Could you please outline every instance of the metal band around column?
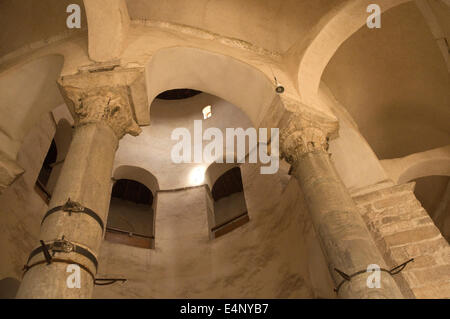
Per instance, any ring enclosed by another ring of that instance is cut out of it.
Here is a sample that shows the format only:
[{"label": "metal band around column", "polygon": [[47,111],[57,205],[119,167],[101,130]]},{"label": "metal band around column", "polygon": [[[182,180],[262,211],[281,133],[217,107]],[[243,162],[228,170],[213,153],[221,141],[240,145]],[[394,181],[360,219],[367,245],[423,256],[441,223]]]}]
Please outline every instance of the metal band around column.
[{"label": "metal band around column", "polygon": [[46,218],[52,214],[60,211],[69,213],[69,217],[73,213],[82,213],[87,215],[93,218],[98,223],[102,230],[103,233],[104,231],[104,224],[100,216],[97,214],[92,210],[79,204],[78,202],[72,201],[71,202],[70,197],[67,202],[64,205],[55,207],[49,210],[45,215],[42,220],[41,225],[42,225]]},{"label": "metal band around column", "polygon": [[[349,275],[342,271],[336,268],[334,269],[343,279],[335,289],[333,290],[337,293],[339,293],[339,290],[344,283],[346,282],[350,282],[352,278],[362,274],[367,273],[367,270],[362,270],[355,273],[351,275]],[[389,270],[384,268],[380,268],[379,271],[382,271],[387,273],[393,276],[401,272],[409,263],[414,261],[414,258],[412,258],[407,261]]]},{"label": "metal band around column", "polygon": [[[32,266],[28,266],[31,259],[40,253],[43,253],[47,263],[49,264],[55,261],[61,261],[58,259],[51,258],[57,253],[71,253],[73,252],[81,255],[87,258],[94,264],[97,272],[98,262],[96,257],[88,250],[74,243],[72,243],[64,239],[64,236],[61,240],[56,240],[52,243],[46,244],[41,240],[41,246],[35,249],[31,252],[24,270],[28,270]],[[53,254],[50,256],[50,252]],[[86,266],[82,268],[87,268]]]}]

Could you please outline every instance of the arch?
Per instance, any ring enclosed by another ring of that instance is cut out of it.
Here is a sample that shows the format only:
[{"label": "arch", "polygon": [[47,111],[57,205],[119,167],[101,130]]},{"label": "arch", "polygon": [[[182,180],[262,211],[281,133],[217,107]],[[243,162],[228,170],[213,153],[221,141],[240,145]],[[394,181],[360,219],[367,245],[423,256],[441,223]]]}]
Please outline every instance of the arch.
[{"label": "arch", "polygon": [[405,169],[405,171],[399,176],[398,181],[399,185],[415,179],[423,177],[436,175],[439,176],[450,176],[450,158],[431,158],[423,160],[418,160]]},{"label": "arch", "polygon": [[205,175],[205,180],[208,185],[212,191],[213,186],[218,179],[225,173],[235,167],[239,167],[240,165],[241,164],[233,163],[219,163],[213,162],[215,163],[210,164],[206,170]]},{"label": "arch", "polygon": [[401,158],[386,160],[382,160],[381,163],[384,168],[393,181],[399,184],[402,184],[418,178],[435,175],[450,176],[450,145],[447,146],[419,153],[417,153]]},{"label": "arch", "polygon": [[[291,66],[297,70],[296,79],[297,85],[302,101],[307,104],[313,104],[317,102],[316,98],[323,72],[331,59],[341,45],[362,27],[366,22],[369,15],[366,8],[374,1],[364,0],[347,0],[341,6],[330,12],[321,20],[311,35],[311,40],[306,42],[302,39],[289,49],[288,56]],[[381,8],[382,12],[387,12],[385,11],[412,0],[380,0],[376,2]]]},{"label": "arch", "polygon": [[123,165],[118,167],[114,170],[113,177],[115,180],[119,180],[124,179],[133,180],[140,183],[144,185],[155,195],[159,188],[159,184],[156,177],[145,169],[139,167],[126,165]]},{"label": "arch", "polygon": [[152,101],[159,93],[172,89],[190,88],[215,95],[239,107],[247,114],[254,126],[258,127],[275,98],[278,99],[271,81],[259,70],[234,58],[200,49],[187,47],[172,47],[158,50],[146,68],[146,79],[147,83],[149,108]]},{"label": "arch", "polygon": [[27,62],[12,68],[7,71],[0,74],[0,118],[9,120],[0,122],[0,139],[1,151],[6,154],[12,159],[15,159],[22,143],[26,135],[41,117],[41,115],[45,114],[64,102],[55,81],[59,78],[64,62],[64,56],[55,54],[41,57]]}]

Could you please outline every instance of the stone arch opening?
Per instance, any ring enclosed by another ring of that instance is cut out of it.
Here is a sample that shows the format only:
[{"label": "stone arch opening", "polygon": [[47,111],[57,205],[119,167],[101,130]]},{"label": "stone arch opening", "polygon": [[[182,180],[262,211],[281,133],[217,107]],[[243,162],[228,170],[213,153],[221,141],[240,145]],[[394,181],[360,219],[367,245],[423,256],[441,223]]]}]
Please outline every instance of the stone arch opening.
[{"label": "stone arch opening", "polygon": [[[392,159],[442,146],[449,143],[449,122],[448,102],[450,97],[448,87],[448,71],[444,60],[426,20],[414,2],[396,1],[403,3],[389,8],[390,4],[382,6],[381,29],[369,29],[362,18],[370,15],[361,10],[361,26],[346,36],[344,40],[327,60],[325,68],[319,72],[315,90],[310,94],[316,94],[319,82],[323,80],[334,96],[346,109],[358,126],[359,130],[379,159]],[[307,86],[315,81],[308,82],[307,74],[303,74]]]},{"label": "stone arch opening", "polygon": [[[370,14],[366,10],[371,1],[351,0],[344,3],[335,9],[330,11],[327,17],[321,20],[317,26],[312,36],[312,40],[306,42],[302,39],[296,42],[289,50],[289,58],[293,67],[297,71],[295,78],[299,92],[304,102],[313,104],[318,102],[316,98],[319,88],[323,73],[329,62],[341,45],[362,27],[366,22]],[[410,0],[381,0],[377,2],[383,12],[395,7]]]},{"label": "stone arch opening", "polygon": [[411,155],[411,161],[404,161],[404,165],[402,170],[398,177],[398,183],[401,184],[420,178],[430,176],[450,176],[450,158],[441,157],[429,158],[421,158],[418,156]]},{"label": "stone arch opening", "polygon": [[182,47],[163,48],[156,52],[146,68],[146,76],[149,107],[156,96],[163,92],[170,90],[188,88],[217,96],[235,105],[245,112],[255,127],[259,127],[266,113],[275,99],[279,99],[275,92],[274,85],[262,72],[247,64],[231,57],[196,48]]}]

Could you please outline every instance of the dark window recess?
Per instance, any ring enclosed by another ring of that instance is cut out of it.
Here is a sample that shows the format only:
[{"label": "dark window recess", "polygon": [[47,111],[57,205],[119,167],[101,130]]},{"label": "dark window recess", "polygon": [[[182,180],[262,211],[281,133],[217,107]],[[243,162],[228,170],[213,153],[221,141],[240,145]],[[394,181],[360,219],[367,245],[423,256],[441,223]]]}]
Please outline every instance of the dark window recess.
[{"label": "dark window recess", "polygon": [[150,249],[154,248],[154,239],[153,230],[154,216],[152,208],[153,200],[153,194],[147,187],[140,183],[132,180],[122,179],[115,183],[112,191],[110,208],[106,230],[105,239],[109,241],[135,247]]},{"label": "dark window recess", "polygon": [[117,181],[114,186],[112,192],[112,197],[130,201],[139,204],[146,204],[151,206],[153,203],[153,196],[151,191],[145,186],[133,180],[122,179]]},{"label": "dark window recess", "polygon": [[222,236],[243,225],[249,221],[249,218],[246,205],[243,187],[241,172],[239,167],[235,167],[225,173],[217,180],[212,189],[212,196],[214,203],[214,223],[211,227],[211,238],[216,238]]},{"label": "dark window recess", "polygon": [[157,99],[170,100],[175,100],[186,99],[197,95],[203,92],[200,91],[184,88],[182,89],[175,89],[166,91],[161,93],[156,97]]},{"label": "dark window recess", "polygon": [[49,150],[45,158],[41,169],[37,179],[35,188],[39,195],[48,203],[51,197],[51,195],[47,189],[47,185],[51,175],[54,163],[56,163],[57,157],[57,151],[56,144],[53,139],[49,149]]},{"label": "dark window recess", "polygon": [[243,192],[243,186],[241,173],[239,167],[235,167],[222,175],[216,182],[213,187],[212,192],[212,196],[215,202],[222,198],[226,197],[235,193]]}]

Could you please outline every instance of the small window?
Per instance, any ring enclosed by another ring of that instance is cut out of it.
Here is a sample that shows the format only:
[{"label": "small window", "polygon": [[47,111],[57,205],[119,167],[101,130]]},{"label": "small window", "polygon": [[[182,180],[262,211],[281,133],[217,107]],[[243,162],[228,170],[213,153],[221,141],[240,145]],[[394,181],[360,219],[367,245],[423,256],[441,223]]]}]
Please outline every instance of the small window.
[{"label": "small window", "polygon": [[47,204],[49,203],[51,197],[51,193],[49,191],[47,187],[53,168],[54,164],[56,163],[57,157],[57,149],[56,145],[55,140],[52,140],[49,150],[45,158],[38,176],[35,187],[36,192],[42,197]]},{"label": "small window", "polygon": [[202,109],[203,117],[205,120],[212,117],[212,106],[210,105],[207,106]]},{"label": "small window", "polygon": [[153,194],[146,186],[136,181],[125,179],[121,179],[115,183],[112,192],[106,231],[105,239],[109,241],[131,246],[150,249],[154,249],[154,214],[152,206],[153,204]]},{"label": "small window", "polygon": [[211,195],[214,202],[213,206],[214,208],[211,229],[211,238],[216,238],[224,235],[241,226],[249,221],[249,218],[244,193],[241,172],[239,167],[234,167],[222,175],[215,183],[212,189]]}]

